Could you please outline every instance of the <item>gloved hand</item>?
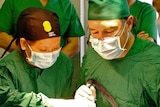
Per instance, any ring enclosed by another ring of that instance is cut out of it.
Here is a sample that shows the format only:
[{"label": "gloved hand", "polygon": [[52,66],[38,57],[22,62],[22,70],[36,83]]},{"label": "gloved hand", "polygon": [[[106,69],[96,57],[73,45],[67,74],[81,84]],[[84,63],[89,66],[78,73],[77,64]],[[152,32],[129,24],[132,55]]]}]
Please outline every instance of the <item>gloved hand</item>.
[{"label": "gloved hand", "polygon": [[75,97],[73,98],[78,99],[85,99],[90,101],[91,102],[95,102],[96,94],[95,89],[92,85],[90,88],[86,85],[81,85],[83,86],[80,86],[77,90],[75,94]]},{"label": "gloved hand", "polygon": [[[55,99],[49,98],[43,94],[41,93],[39,93],[38,96],[41,100],[42,98],[42,103],[44,106],[51,107],[96,107],[95,101],[94,103],[93,100],[90,100],[84,97],[82,98],[78,97],[80,95],[77,94],[77,98],[75,99]],[[93,96],[90,98],[93,99]],[[82,88],[83,90],[83,87]]]}]

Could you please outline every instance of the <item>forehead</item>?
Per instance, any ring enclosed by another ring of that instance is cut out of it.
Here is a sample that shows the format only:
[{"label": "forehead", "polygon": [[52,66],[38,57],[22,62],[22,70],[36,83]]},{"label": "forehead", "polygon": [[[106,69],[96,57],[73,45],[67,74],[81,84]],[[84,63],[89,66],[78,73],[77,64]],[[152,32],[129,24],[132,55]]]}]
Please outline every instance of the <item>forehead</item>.
[{"label": "forehead", "polygon": [[60,41],[60,37],[51,37],[53,38],[48,38],[35,41],[28,41],[32,44],[30,45],[38,45],[36,46],[45,45],[51,45],[55,43],[59,43]]},{"label": "forehead", "polygon": [[115,19],[113,20],[88,20],[88,24],[89,28],[92,28],[93,26],[93,28],[98,26],[99,27],[117,27],[122,25],[122,20],[120,19]]}]

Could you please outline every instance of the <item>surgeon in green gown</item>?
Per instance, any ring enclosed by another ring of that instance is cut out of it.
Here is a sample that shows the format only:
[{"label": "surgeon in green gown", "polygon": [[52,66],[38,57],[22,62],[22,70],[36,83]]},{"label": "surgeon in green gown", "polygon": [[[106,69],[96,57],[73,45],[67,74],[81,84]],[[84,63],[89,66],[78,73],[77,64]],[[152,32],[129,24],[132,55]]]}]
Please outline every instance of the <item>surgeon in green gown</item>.
[{"label": "surgeon in green gown", "polygon": [[73,95],[71,88],[73,70],[72,63],[69,57],[65,55],[65,54],[61,52],[60,41],[60,26],[58,16],[54,13],[50,11],[39,8],[26,8],[20,15],[17,22],[17,32],[15,36],[16,42],[19,47],[19,49],[12,52],[2,59],[0,61],[0,107],[65,107],[81,107],[96,107],[94,106],[88,106],[90,102],[87,100],[70,99],[66,100],[63,98],[71,98]]},{"label": "surgeon in green gown", "polygon": [[133,30],[131,30],[133,34],[137,36],[137,35],[143,38],[143,39],[147,39],[153,42],[153,40],[157,41],[157,34],[156,19],[157,21],[156,15],[156,11],[153,6],[145,2],[144,2],[137,0],[126,0],[128,1],[128,5],[130,10],[130,12],[137,20],[136,26],[131,29]]},{"label": "surgeon in green gown", "polygon": [[110,100],[112,97],[112,101],[107,99],[102,93],[101,89],[97,88],[96,84],[94,85],[96,89],[96,107],[112,107],[114,100],[115,107],[160,107],[160,47],[156,43],[148,41],[149,40],[144,40],[132,34],[131,31],[133,23],[133,17],[130,13],[127,4],[127,0],[89,0],[88,20],[88,24],[90,31],[91,36],[90,37],[91,46],[87,50],[84,56],[83,61],[82,67],[79,78],[78,82],[78,86],[82,86],[76,91],[76,97],[86,97],[91,96],[91,92],[89,91],[89,87],[85,85],[87,80],[91,79],[98,82],[110,95]]},{"label": "surgeon in green gown", "polygon": [[[60,28],[61,44],[62,49],[60,50],[70,57],[72,57],[76,55],[79,51],[79,42],[78,38],[84,35],[84,31],[79,19],[78,15],[74,6],[70,0],[22,0],[3,0],[4,2],[1,8],[0,9],[0,47],[4,49],[6,49],[13,37],[16,32],[16,26],[17,20],[21,12],[25,9],[31,7],[36,7],[45,9],[54,12],[59,16],[60,24],[61,30]],[[10,52],[17,48],[17,47],[14,42],[9,49]]]}]

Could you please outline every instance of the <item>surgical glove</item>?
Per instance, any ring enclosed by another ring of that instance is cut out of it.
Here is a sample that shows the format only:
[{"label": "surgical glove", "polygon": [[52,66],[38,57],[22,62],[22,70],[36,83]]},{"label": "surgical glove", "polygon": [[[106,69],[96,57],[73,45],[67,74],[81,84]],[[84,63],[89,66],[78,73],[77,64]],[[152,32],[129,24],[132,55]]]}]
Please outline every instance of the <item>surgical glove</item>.
[{"label": "surgical glove", "polygon": [[37,98],[42,100],[42,105],[46,107],[96,107],[96,104],[95,103],[90,101],[86,99],[57,99],[49,98],[43,94],[42,93],[38,93],[40,94],[37,94]]},{"label": "surgical glove", "polygon": [[75,97],[73,98],[78,99],[86,99],[92,102],[95,102],[95,96],[96,98],[95,91],[93,95],[93,90],[95,90],[93,86],[92,85],[89,89],[89,87],[85,85],[81,85],[83,86],[80,86],[77,90],[75,94]]}]

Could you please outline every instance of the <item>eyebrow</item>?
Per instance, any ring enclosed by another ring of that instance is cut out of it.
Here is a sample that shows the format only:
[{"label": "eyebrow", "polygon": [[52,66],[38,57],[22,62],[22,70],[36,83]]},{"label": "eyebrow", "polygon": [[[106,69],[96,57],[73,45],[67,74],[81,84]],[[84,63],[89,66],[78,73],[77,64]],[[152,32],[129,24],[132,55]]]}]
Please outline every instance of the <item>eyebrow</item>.
[{"label": "eyebrow", "polygon": [[97,29],[89,28],[91,30],[95,30]]},{"label": "eyebrow", "polygon": [[[104,29],[104,30],[117,29],[119,27],[117,26],[111,26]],[[96,28],[88,28],[91,30],[96,30]]]},{"label": "eyebrow", "polygon": [[118,26],[111,26],[106,29],[103,30],[105,30],[118,28]]}]

